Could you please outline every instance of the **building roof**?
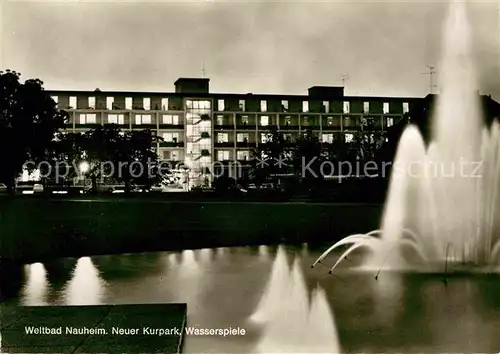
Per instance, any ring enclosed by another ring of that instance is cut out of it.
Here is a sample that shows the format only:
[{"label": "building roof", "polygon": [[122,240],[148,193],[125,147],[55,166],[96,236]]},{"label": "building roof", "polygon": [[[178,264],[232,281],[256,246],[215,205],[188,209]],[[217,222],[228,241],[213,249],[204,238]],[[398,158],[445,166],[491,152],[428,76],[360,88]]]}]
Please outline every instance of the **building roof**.
[{"label": "building roof", "polygon": [[[217,97],[223,99],[223,98],[246,99],[250,98],[257,99],[279,99],[283,100],[290,99],[302,100],[321,99],[317,97],[308,95],[286,94],[251,93],[228,93],[220,92],[198,93],[189,93],[166,91],[108,91],[102,90],[98,91],[88,90],[51,90],[47,89],[46,91],[51,95],[86,96],[126,96],[135,97],[139,96],[144,97],[152,96],[175,97],[185,97],[208,98],[212,98]],[[395,100],[408,100],[406,101],[422,100],[424,97],[394,96],[341,96],[330,96],[334,99],[339,99],[341,98],[345,100],[356,101],[370,100],[375,101],[381,101],[390,99]]]}]

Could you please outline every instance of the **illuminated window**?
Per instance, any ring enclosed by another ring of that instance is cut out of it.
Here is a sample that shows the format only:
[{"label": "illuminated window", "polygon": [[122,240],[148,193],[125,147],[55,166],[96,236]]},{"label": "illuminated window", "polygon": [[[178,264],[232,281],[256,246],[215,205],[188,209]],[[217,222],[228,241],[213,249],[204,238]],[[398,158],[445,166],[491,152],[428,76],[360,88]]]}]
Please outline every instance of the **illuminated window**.
[{"label": "illuminated window", "polygon": [[350,102],[346,101],[344,101],[343,104],[343,112],[346,113],[350,113]]},{"label": "illuminated window", "polygon": [[237,160],[248,160],[250,158],[250,154],[249,151],[245,150],[243,151],[237,151]]},{"label": "illuminated window", "polygon": [[150,114],[146,114],[140,115],[142,114],[138,114],[136,115],[135,116],[135,123],[136,125],[145,124],[152,124],[152,118]]},{"label": "illuminated window", "polygon": [[112,110],[113,108],[114,98],[112,97],[107,97],[106,100],[106,107],[108,110]]},{"label": "illuminated window", "polygon": [[291,118],[290,116],[286,116],[284,122],[285,126],[287,126],[291,125]]},{"label": "illuminated window", "polygon": [[260,125],[263,126],[268,126],[269,124],[269,116],[261,116],[260,119]]},{"label": "illuminated window", "polygon": [[387,120],[387,127],[390,127],[394,125],[394,119],[392,117],[388,117]]},{"label": "illuminated window", "polygon": [[88,97],[88,107],[92,109],[95,109],[96,105],[96,98],[94,97]]},{"label": "illuminated window", "polygon": [[51,98],[56,104],[57,106],[58,102],[58,96],[51,96]]},{"label": "illuminated window", "polygon": [[369,113],[370,107],[370,103],[368,102],[363,102],[363,112],[365,113]]},{"label": "illuminated window", "polygon": [[323,101],[323,109],[324,107],[323,111],[326,113],[329,113],[330,109],[329,105],[329,101]]},{"label": "illuminated window", "polygon": [[79,120],[80,124],[96,124],[97,120],[96,119],[96,114],[92,113],[93,114],[88,113],[86,114],[80,114],[79,116]]},{"label": "illuminated window", "polygon": [[261,143],[267,143],[268,141],[268,134],[266,133],[261,133]]},{"label": "illuminated window", "polygon": [[383,105],[383,112],[384,114],[388,114],[389,112],[389,104],[388,102],[384,102]]},{"label": "illuminated window", "polygon": [[111,124],[119,124],[123,125],[124,123],[124,115],[122,114],[109,114],[108,117],[108,123]]},{"label": "illuminated window", "polygon": [[217,115],[216,118],[216,124],[219,125],[223,125],[224,123],[224,116],[222,115]]},{"label": "illuminated window", "polygon": [[179,135],[181,135],[177,132],[167,132],[162,134],[162,137],[165,142],[172,142],[177,143],[179,140]]},{"label": "illuminated window", "polygon": [[354,135],[350,133],[346,134],[345,135],[345,142],[347,143],[351,143],[354,139]]},{"label": "illuminated window", "polygon": [[249,117],[247,116],[242,116],[242,123],[243,125],[247,125],[249,122]]},{"label": "illuminated window", "polygon": [[227,133],[217,133],[217,142],[220,143],[228,143],[229,141],[229,134]]},{"label": "illuminated window", "polygon": [[237,133],[237,142],[248,142],[249,138],[249,134],[247,133]]},{"label": "illuminated window", "polygon": [[187,100],[186,102],[186,106],[188,109],[205,110],[210,110],[211,104],[211,102],[210,101],[192,100]]},{"label": "illuminated window", "polygon": [[168,98],[162,98],[161,100],[161,104],[162,110],[168,110],[169,108],[168,109],[169,103]]},{"label": "illuminated window", "polygon": [[409,111],[409,103],[407,102],[403,102],[403,113],[408,113]]},{"label": "illuminated window", "polygon": [[241,111],[245,111],[246,109],[245,100],[239,100],[239,108]]},{"label": "illuminated window", "polygon": [[224,111],[225,109],[225,101],[223,99],[219,99],[218,102],[218,111]]},{"label": "illuminated window", "polygon": [[303,101],[302,104],[302,112],[309,112],[309,102],[307,101]]},{"label": "illuminated window", "polygon": [[143,106],[144,110],[150,110],[151,108],[151,99],[149,98],[143,98]]},{"label": "illuminated window", "polygon": [[229,158],[230,152],[226,150],[219,150],[217,153],[218,162],[219,161],[224,161],[229,160]]},{"label": "illuminated window", "polygon": [[126,97],[125,100],[125,109],[127,110],[131,110],[132,108],[132,98],[130,97]]},{"label": "illuminated window", "polygon": [[177,115],[164,114],[163,116],[162,114],[162,124],[177,125],[179,124],[179,116]]},{"label": "illuminated window", "polygon": [[267,101],[265,100],[261,100],[260,103],[260,108],[261,112],[267,112]]},{"label": "illuminated window", "polygon": [[333,143],[333,134],[329,133],[331,134],[322,134],[322,142],[325,143],[331,143],[329,144]]},{"label": "illuminated window", "polygon": [[292,134],[290,133],[287,133],[283,134],[283,137],[285,141],[291,142],[292,140]]},{"label": "illuminated window", "polygon": [[327,117],[327,126],[333,126],[334,121],[333,118],[334,117]]},{"label": "illuminated window", "polygon": [[78,108],[77,107],[77,97],[75,96],[70,96],[69,99],[69,106],[74,109]]},{"label": "illuminated window", "polygon": [[288,100],[282,100],[281,103],[282,107],[282,111],[287,112],[289,108],[289,104]]}]

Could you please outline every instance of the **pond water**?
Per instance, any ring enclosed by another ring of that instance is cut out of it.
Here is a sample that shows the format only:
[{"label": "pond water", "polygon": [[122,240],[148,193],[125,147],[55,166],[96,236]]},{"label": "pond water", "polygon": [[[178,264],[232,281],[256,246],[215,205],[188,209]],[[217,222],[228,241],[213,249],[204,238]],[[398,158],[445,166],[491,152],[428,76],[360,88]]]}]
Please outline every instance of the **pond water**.
[{"label": "pond water", "polygon": [[[244,328],[245,335],[222,337],[186,336],[184,346],[184,353],[259,353],[392,352],[476,352],[487,353],[500,352],[500,275],[449,275],[445,286],[442,275],[425,275],[382,272],[376,281],[373,272],[350,270],[349,263],[356,264],[357,259],[351,256],[337,273],[329,276],[327,267],[309,267],[321,253],[303,247],[283,246],[272,246],[208,249],[136,254],[128,254],[61,259],[47,263],[37,263],[24,266],[24,278],[18,295],[6,300],[7,306],[24,305],[81,305],[186,302],[188,306],[188,325],[204,328]],[[335,263],[335,254],[324,261],[329,265]]]}]

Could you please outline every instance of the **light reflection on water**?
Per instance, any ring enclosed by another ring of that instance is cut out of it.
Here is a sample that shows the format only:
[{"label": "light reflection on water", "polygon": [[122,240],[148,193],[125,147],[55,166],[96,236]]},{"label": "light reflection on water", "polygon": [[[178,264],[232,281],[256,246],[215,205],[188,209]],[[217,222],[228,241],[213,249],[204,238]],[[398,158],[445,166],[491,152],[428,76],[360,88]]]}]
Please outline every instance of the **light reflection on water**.
[{"label": "light reflection on water", "polygon": [[23,288],[22,293],[22,305],[40,306],[47,305],[47,300],[49,289],[49,285],[47,277],[47,273],[45,267],[42,263],[34,263],[29,265],[25,265],[25,271],[27,274],[27,279]]},{"label": "light reflection on water", "polygon": [[[287,345],[295,344],[296,352],[321,352],[325,347],[330,353],[336,344],[344,352],[500,352],[500,339],[497,332],[500,327],[500,279],[499,275],[452,276],[445,287],[441,276],[416,275],[382,272],[377,281],[371,272],[342,271],[334,275],[328,275],[326,268],[311,269],[310,265],[319,254],[314,251],[301,248],[262,247],[191,250],[178,253],[151,253],[84,257],[75,261],[63,260],[49,266],[39,263],[25,266],[25,278],[17,299],[9,300],[8,304],[34,305],[105,304],[175,302],[188,302],[188,325],[212,328],[238,327],[247,329],[247,335],[242,337],[186,337],[184,352],[235,353],[292,351]],[[260,308],[261,321],[250,321],[253,313]],[[61,270],[57,270],[58,264],[74,264]],[[268,303],[264,306],[262,298],[268,298]]]},{"label": "light reflection on water", "polygon": [[100,276],[99,271],[89,257],[83,257],[78,260],[71,279],[66,285],[62,291],[62,296],[66,305],[100,305],[105,295],[106,285],[102,278]]}]

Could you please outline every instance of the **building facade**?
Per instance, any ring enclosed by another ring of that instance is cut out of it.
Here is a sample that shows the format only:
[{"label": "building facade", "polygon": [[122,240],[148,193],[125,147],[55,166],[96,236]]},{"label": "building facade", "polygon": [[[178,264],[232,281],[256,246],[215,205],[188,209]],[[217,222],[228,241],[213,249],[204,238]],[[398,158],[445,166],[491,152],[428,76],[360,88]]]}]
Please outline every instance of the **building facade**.
[{"label": "building facade", "polygon": [[317,86],[309,88],[307,95],[245,94],[212,93],[209,89],[209,79],[181,78],[175,82],[175,92],[108,92],[97,89],[93,91],[48,91],[61,109],[66,110],[70,117],[66,127],[67,132],[84,132],[102,124],[117,124],[123,131],[148,128],[163,139],[154,147],[161,160],[168,161],[172,166],[183,164],[189,168],[191,185],[206,183],[216,168],[223,168],[233,162],[245,164],[252,158],[252,150],[266,141],[269,131],[278,128],[292,143],[305,129],[314,132],[324,144],[332,143],[336,135],[348,142],[356,131],[361,129],[364,119],[369,118],[376,123],[372,129],[384,131],[401,121],[410,110],[421,102],[421,98],[375,97],[344,96],[344,87],[333,87]]}]

